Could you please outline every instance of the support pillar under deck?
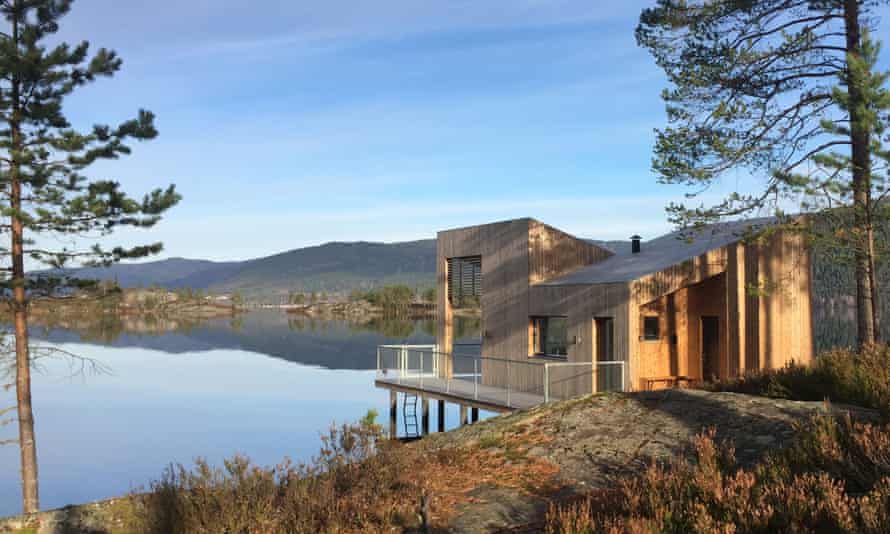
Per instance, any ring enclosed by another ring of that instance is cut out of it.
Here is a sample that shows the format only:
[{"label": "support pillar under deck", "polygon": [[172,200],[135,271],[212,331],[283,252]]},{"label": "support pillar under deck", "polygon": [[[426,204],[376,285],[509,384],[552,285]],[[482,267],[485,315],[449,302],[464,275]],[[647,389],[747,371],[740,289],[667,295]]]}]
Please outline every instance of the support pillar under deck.
[{"label": "support pillar under deck", "polygon": [[395,439],[397,430],[397,392],[394,390],[390,390],[390,402],[389,425],[389,435],[390,439]]},{"label": "support pillar under deck", "polygon": [[428,435],[430,430],[429,404],[429,400],[426,396],[421,397],[422,413],[421,429],[422,435]]}]

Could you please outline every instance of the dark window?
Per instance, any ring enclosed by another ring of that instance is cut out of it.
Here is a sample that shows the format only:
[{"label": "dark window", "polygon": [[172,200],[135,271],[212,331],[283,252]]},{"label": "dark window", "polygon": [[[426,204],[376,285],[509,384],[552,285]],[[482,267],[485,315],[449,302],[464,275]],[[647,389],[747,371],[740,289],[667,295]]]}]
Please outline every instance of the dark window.
[{"label": "dark window", "polygon": [[560,317],[552,316],[550,317],[538,317],[532,318],[533,338],[533,351],[534,355],[566,356],[568,343],[567,320],[565,317]]},{"label": "dark window", "polygon": [[475,257],[453,258],[448,259],[448,297],[453,306],[460,307],[477,307],[481,296],[482,274],[480,255]]},{"label": "dark window", "polygon": [[660,338],[659,321],[659,317],[644,317],[643,332],[643,340],[657,340]]},{"label": "dark window", "polygon": [[614,361],[614,331],[612,318],[595,318],[596,334],[597,361]]}]

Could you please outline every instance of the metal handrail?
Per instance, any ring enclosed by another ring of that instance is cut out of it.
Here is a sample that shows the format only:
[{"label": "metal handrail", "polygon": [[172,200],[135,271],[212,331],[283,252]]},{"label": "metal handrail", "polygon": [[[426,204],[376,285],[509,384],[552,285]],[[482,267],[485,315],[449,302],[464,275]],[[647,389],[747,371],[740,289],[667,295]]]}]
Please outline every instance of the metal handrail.
[{"label": "metal handrail", "polygon": [[[506,365],[505,374],[509,375],[515,365],[531,366],[535,369],[544,369],[546,362],[524,361],[478,355],[447,353],[437,351],[438,347],[433,345],[380,345],[377,350],[377,373],[401,385],[408,381],[423,388],[427,383],[427,379],[436,378],[438,386],[443,388],[443,393],[452,393],[453,385],[460,383],[468,384],[473,381],[470,391],[463,389],[463,394],[470,394],[474,400],[484,400],[491,395],[491,391],[483,392],[483,366],[487,364],[494,365]],[[533,394],[540,394],[540,374],[537,381],[533,377],[528,383],[530,387],[518,387],[510,382],[511,377],[507,376],[506,386],[502,392],[506,397],[506,405],[513,407],[514,393]],[[444,364],[449,373],[443,374],[439,371]],[[384,362],[382,352],[391,351]],[[426,358],[431,358],[432,370],[427,365]],[[472,360],[472,370],[467,367]]]},{"label": "metal handrail", "polygon": [[434,349],[438,347],[438,345],[377,345],[377,349]]},{"label": "metal handrail", "polygon": [[[472,397],[479,401],[481,386],[488,383],[482,381],[483,365],[487,363],[497,363],[506,365],[505,369],[497,372],[504,372],[506,404],[511,407],[514,393],[533,394],[542,395],[545,403],[552,401],[551,380],[551,369],[587,367],[593,372],[601,366],[619,365],[623,370],[626,362],[620,361],[598,362],[581,362],[526,360],[517,360],[479,355],[448,353],[440,352],[437,345],[404,345],[380,345],[377,350],[377,372],[389,377],[389,371],[396,371],[395,382],[401,385],[405,378],[419,384],[422,390],[426,378],[436,378],[446,394],[452,392],[452,381],[457,380],[465,384],[472,378]],[[516,388],[512,381],[512,368],[516,365],[530,366],[540,370],[541,375],[533,376],[525,383],[531,385],[532,389]],[[394,367],[384,366],[381,350],[395,351],[391,356],[396,360],[387,360],[393,363]],[[462,372],[457,372],[456,362],[463,361],[466,366],[472,360],[472,375],[465,366]],[[590,391],[596,390],[596,374],[592,372]],[[620,372],[621,390],[625,389],[626,373]],[[442,365],[447,365],[448,372],[445,376],[439,372]],[[432,362],[429,368],[424,361],[428,356]],[[419,356],[415,365],[414,356]],[[559,378],[560,383],[567,379]],[[589,386],[581,385],[582,390]],[[465,395],[471,393],[464,390]]]}]

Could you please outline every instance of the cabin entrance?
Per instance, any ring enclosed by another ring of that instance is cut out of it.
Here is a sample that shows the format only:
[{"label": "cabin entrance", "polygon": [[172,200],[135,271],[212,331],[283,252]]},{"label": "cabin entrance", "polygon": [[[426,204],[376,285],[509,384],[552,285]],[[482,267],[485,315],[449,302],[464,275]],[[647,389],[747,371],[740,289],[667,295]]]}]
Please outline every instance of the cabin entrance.
[{"label": "cabin entrance", "polygon": [[612,318],[595,318],[596,345],[596,358],[597,362],[605,362],[614,361],[614,331]]},{"label": "cabin entrance", "polygon": [[600,317],[594,319],[595,351],[596,391],[622,391],[624,387],[624,368],[623,363],[617,360],[615,352],[614,329],[614,321],[612,317]]},{"label": "cabin entrance", "polygon": [[702,376],[702,380],[710,380],[718,376],[719,370],[719,356],[720,352],[719,331],[719,317],[715,316],[702,316],[701,318]]}]

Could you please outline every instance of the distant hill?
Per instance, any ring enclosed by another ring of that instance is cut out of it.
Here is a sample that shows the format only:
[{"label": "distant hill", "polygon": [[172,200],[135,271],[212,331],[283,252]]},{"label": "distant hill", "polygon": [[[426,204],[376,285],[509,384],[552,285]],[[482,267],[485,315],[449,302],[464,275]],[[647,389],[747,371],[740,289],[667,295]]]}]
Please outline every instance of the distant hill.
[{"label": "distant hill", "polygon": [[[173,289],[186,287],[216,293],[228,293],[239,292],[250,298],[275,303],[292,291],[307,292],[346,292],[394,284],[405,284],[411,287],[427,288],[435,285],[436,242],[431,239],[397,243],[353,242],[333,242],[311,247],[301,248],[266,257],[243,261],[227,262],[177,258],[139,263],[124,263],[105,268],[90,268],[76,269],[72,272],[79,277],[103,280],[115,280],[123,287],[142,287],[159,286]],[[627,242],[595,241],[608,248],[629,246]]]},{"label": "distant hill", "polygon": [[[123,287],[145,287],[155,285],[166,287],[178,287],[177,281],[194,276],[210,277],[211,273],[228,271],[235,268],[241,262],[214,262],[206,260],[196,260],[180,258],[173,258],[164,260],[133,264],[117,264],[107,268],[88,268],[76,269],[72,272],[81,278],[105,280],[115,280]],[[206,285],[196,287],[207,288]]]},{"label": "distant hill", "polygon": [[399,243],[337,242],[293,250],[271,256],[239,262],[218,262],[178,258],[134,264],[119,264],[106,268],[88,268],[73,270],[78,277],[104,280],[116,280],[122,287],[146,287],[155,285],[172,289],[186,287],[220,293],[240,292],[249,297],[273,300],[292,291],[311,291],[344,292],[400,283],[415,287],[430,287],[434,285],[436,248],[434,239]]}]

